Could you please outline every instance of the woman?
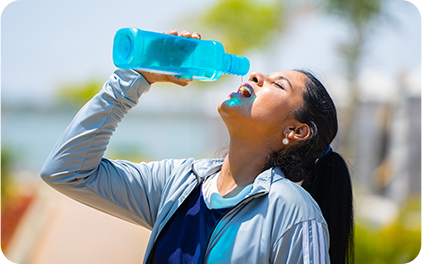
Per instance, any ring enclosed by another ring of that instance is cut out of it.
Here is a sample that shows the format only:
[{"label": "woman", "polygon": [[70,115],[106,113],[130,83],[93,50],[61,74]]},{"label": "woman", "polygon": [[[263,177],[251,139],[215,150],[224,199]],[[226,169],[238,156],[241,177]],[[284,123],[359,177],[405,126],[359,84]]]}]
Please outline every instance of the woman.
[{"label": "woman", "polygon": [[[224,159],[188,159],[176,160],[172,159],[147,163],[135,163],[127,161],[113,161],[102,157],[112,134],[125,114],[138,103],[138,99],[156,82],[170,82],[186,86],[190,80],[160,74],[117,69],[97,95],[81,109],[62,136],[43,167],[42,177],[49,185],[72,198],[97,209],[152,230],[145,256],[144,263],[331,263],[343,263],[352,261],[352,247],[353,221],[351,184],[348,170],[342,158],[330,149],[330,144],[337,132],[336,112],[332,101],[322,84],[309,73],[302,71],[290,71],[278,72],[267,75],[252,73],[248,81],[219,105],[218,110],[230,134],[229,152]],[[200,38],[199,34],[184,31],[179,36]],[[176,30],[168,33],[177,35]]]}]

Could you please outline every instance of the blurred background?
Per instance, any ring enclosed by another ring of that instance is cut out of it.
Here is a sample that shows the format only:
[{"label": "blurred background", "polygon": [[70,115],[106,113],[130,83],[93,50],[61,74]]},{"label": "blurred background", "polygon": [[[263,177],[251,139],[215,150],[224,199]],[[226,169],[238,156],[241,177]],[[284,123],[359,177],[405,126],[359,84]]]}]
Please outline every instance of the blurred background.
[{"label": "blurred background", "polygon": [[[342,154],[350,166],[354,185],[356,218],[355,253],[356,263],[405,263],[415,259],[421,248],[421,19],[417,6],[403,0],[217,0],[139,1],[129,0],[111,1],[89,0],[58,1],[50,0],[18,0],[10,3],[3,11],[1,19],[1,248],[6,257],[16,263],[137,263],[141,261],[149,233],[144,229],[95,211],[71,200],[46,186],[39,177],[39,171],[55,143],[80,107],[99,91],[115,68],[112,61],[112,43],[115,32],[122,27],[135,27],[147,30],[163,32],[173,29],[200,32],[203,39],[219,40],[226,47],[226,52],[249,57],[252,70],[266,73],[297,68],[311,70],[326,85],[338,108],[340,131],[332,146],[334,150]],[[185,88],[167,84],[157,84],[141,99],[140,104],[129,113],[112,138],[106,157],[136,161],[191,157],[200,158],[221,156],[228,142],[227,131],[217,112],[218,103],[239,87],[241,76],[223,76],[220,80],[209,83],[195,81]]]}]

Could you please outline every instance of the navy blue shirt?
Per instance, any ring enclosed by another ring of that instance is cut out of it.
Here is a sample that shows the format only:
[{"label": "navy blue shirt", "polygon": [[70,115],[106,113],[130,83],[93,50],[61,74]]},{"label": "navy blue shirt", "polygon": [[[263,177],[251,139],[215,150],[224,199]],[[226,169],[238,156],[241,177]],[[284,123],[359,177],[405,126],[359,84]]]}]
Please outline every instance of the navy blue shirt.
[{"label": "navy blue shirt", "polygon": [[214,226],[219,219],[229,208],[215,209],[210,210],[205,204],[201,186],[198,186],[188,197],[177,210],[161,232],[156,242],[156,246],[154,254],[154,263],[185,263],[202,263],[208,240]]}]

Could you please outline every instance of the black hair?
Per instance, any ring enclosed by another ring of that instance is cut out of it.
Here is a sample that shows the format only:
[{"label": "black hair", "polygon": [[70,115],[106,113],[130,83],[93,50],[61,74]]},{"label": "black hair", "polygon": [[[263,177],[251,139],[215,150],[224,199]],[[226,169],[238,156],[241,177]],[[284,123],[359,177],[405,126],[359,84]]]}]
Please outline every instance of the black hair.
[{"label": "black hair", "polygon": [[310,129],[310,135],[306,140],[293,142],[281,150],[273,153],[268,158],[264,169],[271,167],[279,167],[288,179],[294,182],[301,182],[302,187],[309,192],[318,204],[328,225],[330,236],[330,255],[331,263],[354,263],[354,246],[354,223],[352,186],[348,168],[343,158],[337,153],[330,149],[330,145],[337,133],[338,127],[336,110],[332,100],[322,83],[309,71],[301,70],[294,70],[305,74],[305,88],[303,92],[303,103],[301,107],[294,111],[293,115],[299,121],[308,125]]}]

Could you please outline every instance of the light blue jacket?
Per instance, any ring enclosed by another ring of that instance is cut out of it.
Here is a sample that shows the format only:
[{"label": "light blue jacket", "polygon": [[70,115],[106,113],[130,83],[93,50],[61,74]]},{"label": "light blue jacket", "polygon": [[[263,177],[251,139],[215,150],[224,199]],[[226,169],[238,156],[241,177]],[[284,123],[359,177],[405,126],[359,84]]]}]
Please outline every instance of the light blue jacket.
[{"label": "light blue jacket", "polygon": [[[127,161],[114,161],[102,157],[113,132],[126,113],[137,104],[141,95],[150,89],[149,83],[139,74],[133,70],[119,70],[115,71],[101,91],[80,110],[59,140],[45,163],[41,173],[43,180],[60,192],[82,203],[112,215],[152,230],[150,240],[146,250],[144,263],[148,263],[148,257],[153,249],[154,243],[163,227],[194,188],[209,176],[220,170],[223,160],[217,159],[184,159],[178,160],[172,159],[147,163],[135,163]],[[328,247],[329,243],[328,229],[318,205],[302,187],[288,180],[278,168],[272,168],[257,175],[251,194],[222,217],[216,225],[209,239],[204,259],[204,263],[306,263],[329,263]]]}]

